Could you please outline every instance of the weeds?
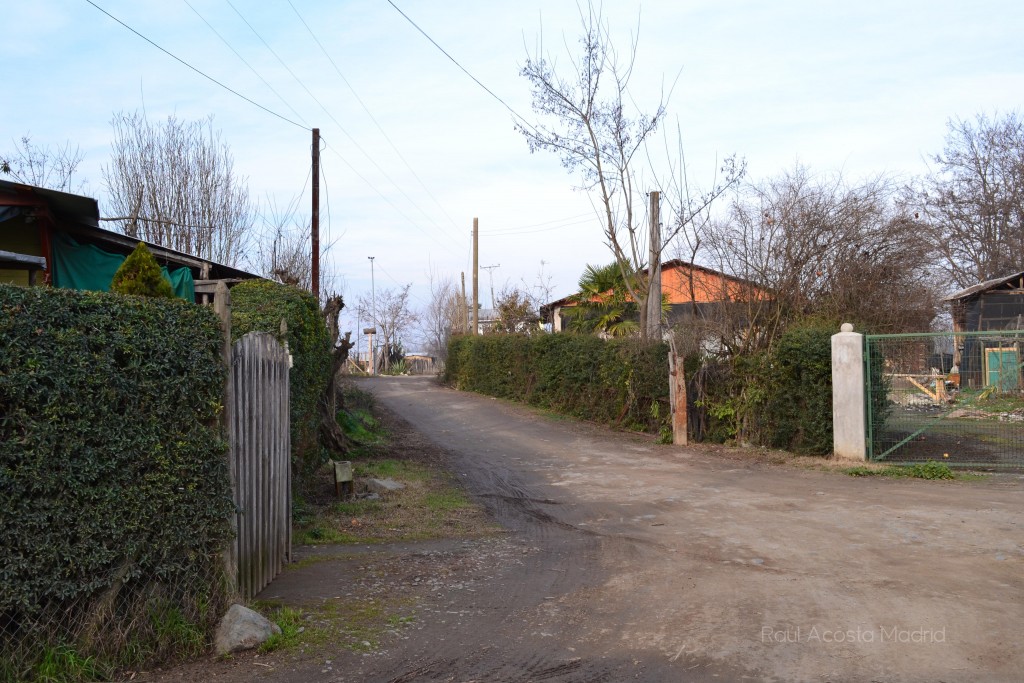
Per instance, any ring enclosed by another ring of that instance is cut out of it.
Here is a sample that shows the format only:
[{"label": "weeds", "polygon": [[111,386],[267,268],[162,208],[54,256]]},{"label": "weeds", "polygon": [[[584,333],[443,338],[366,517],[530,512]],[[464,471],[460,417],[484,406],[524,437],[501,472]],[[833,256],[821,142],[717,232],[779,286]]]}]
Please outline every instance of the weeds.
[{"label": "weeds", "polygon": [[260,645],[259,651],[266,653],[281,649],[291,648],[309,640],[318,639],[319,635],[306,627],[303,613],[300,609],[282,606],[273,611],[268,617],[272,621],[281,629],[281,633],[275,633],[270,638]]},{"label": "weeds", "polygon": [[963,474],[955,472],[945,463],[934,461],[909,465],[890,465],[878,467],[857,466],[841,470],[846,474],[859,477],[868,476],[879,476],[897,478],[914,478],[930,480],[974,480],[982,477],[978,475]]},{"label": "weeds", "polygon": [[36,668],[36,675],[35,679],[41,683],[74,683],[87,680],[98,680],[105,677],[109,672],[93,657],[80,655],[74,648],[66,646],[59,646],[46,648]]}]

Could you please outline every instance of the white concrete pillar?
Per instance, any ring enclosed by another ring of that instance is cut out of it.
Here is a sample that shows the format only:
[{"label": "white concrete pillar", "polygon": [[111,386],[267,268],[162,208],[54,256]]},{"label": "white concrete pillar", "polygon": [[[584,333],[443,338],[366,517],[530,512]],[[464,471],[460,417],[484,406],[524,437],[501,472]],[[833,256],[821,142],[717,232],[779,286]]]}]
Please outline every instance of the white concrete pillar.
[{"label": "white concrete pillar", "polygon": [[863,358],[863,335],[853,332],[852,324],[844,323],[841,327],[841,332],[831,337],[832,365],[834,453],[838,457],[863,461],[867,458],[864,363]]}]

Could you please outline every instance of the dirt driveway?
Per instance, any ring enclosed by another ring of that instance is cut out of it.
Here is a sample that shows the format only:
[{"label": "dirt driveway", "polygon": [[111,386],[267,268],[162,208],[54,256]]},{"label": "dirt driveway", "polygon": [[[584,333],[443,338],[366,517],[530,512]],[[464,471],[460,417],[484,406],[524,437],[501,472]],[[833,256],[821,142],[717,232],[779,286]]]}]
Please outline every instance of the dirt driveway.
[{"label": "dirt driveway", "polygon": [[553,418],[484,397],[447,390],[427,379],[397,378],[363,382],[384,404],[452,453],[454,465],[472,493],[485,498],[499,520],[540,548],[526,567],[494,582],[495,604],[435,633],[436,642],[387,665],[396,680],[434,680],[433,676],[400,676],[436,658],[448,662],[438,680],[521,680],[548,665],[551,672],[534,680],[641,680],[1004,681],[1024,680],[1024,650],[1019,645],[1024,622],[1024,509],[1020,477],[1003,475],[987,482],[940,482],[854,478],[843,475],[724,459]]},{"label": "dirt driveway", "polygon": [[650,439],[560,419],[477,395],[451,391],[426,378],[380,378],[359,382],[383,407],[411,423],[422,438],[442,446],[454,471],[509,532],[505,537],[472,541],[346,550],[347,558],[286,573],[266,590],[267,598],[352,595],[371,600],[406,598],[416,611],[414,626],[397,629],[372,651],[246,659],[180,671],[170,680],[211,680],[412,682],[571,681],[1017,681],[1024,680],[1024,650],[1019,645],[1024,622],[1024,514],[1021,477],[1004,475],[982,482],[938,482],[865,478],[763,463],[656,444]]}]

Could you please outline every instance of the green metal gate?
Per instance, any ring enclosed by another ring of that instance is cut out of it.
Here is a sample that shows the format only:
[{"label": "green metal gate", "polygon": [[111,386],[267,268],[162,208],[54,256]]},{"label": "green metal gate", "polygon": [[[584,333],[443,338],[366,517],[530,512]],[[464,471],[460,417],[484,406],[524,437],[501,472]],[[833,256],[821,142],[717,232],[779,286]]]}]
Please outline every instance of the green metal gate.
[{"label": "green metal gate", "polygon": [[866,423],[869,460],[908,463],[940,461],[955,467],[1024,468],[1024,378],[1022,372],[1024,329],[962,333],[932,333],[864,336]]}]

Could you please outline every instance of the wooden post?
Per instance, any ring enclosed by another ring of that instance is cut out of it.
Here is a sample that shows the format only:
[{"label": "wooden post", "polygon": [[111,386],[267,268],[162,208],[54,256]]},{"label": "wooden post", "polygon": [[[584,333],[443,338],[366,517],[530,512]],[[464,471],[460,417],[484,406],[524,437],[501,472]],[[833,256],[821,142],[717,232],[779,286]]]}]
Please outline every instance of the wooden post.
[{"label": "wooden post", "polygon": [[670,398],[674,445],[687,445],[688,439],[687,399],[685,374],[683,361],[673,348],[669,353],[669,376]]},{"label": "wooden post", "polygon": [[479,234],[478,227],[478,218],[474,217],[473,222],[473,262],[472,283],[473,303],[472,326],[471,335],[477,336],[479,329],[479,298],[478,275],[479,266],[478,261]]},{"label": "wooden post", "polygon": [[[231,409],[234,398],[234,387],[231,332],[231,308],[230,291],[224,281],[217,281],[213,296],[213,307],[221,322],[223,336],[222,359],[226,369],[221,422],[229,447],[228,453],[232,495],[232,500],[237,502],[238,472],[236,458],[237,446]],[[238,522],[236,513],[230,513],[229,518],[232,531],[232,539],[224,553],[224,567],[229,583],[233,590],[238,591]]]},{"label": "wooden post", "polygon": [[319,218],[320,214],[319,191],[320,144],[320,128],[312,128],[312,192],[311,225],[311,288],[313,296],[319,301],[319,282],[320,278],[319,249]]}]

